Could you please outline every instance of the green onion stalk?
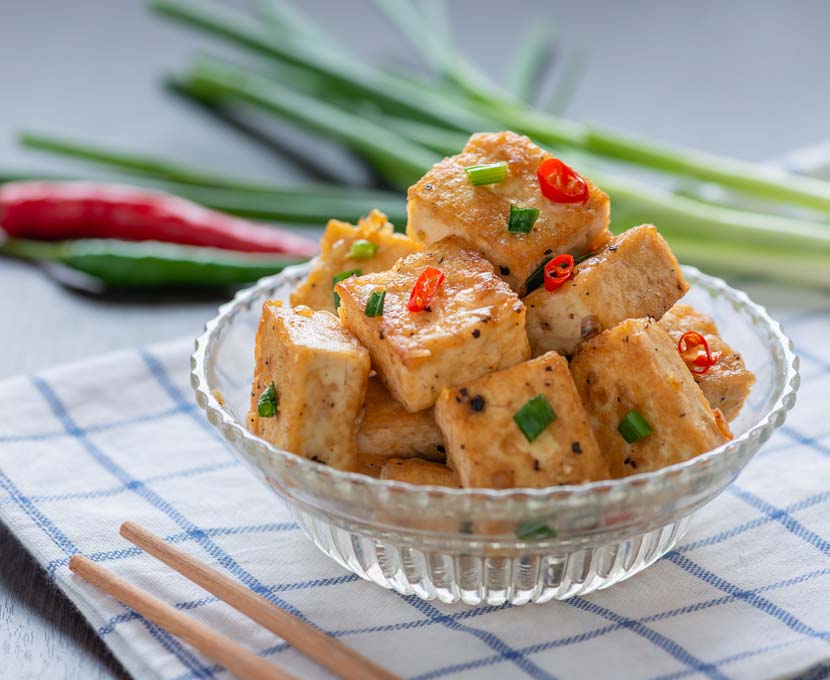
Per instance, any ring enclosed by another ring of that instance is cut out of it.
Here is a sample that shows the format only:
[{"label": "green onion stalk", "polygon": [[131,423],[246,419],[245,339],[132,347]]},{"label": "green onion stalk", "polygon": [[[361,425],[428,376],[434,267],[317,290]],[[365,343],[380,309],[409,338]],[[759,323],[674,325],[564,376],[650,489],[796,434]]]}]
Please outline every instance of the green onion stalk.
[{"label": "green onion stalk", "polygon": [[207,2],[190,0],[151,0],[151,7],[160,14],[258,52],[272,59],[298,65],[330,79],[336,87],[349,90],[379,103],[400,107],[410,117],[469,132],[492,129],[494,124],[527,134],[543,144],[569,146],[594,155],[675,175],[720,184],[730,189],[771,200],[798,205],[826,213],[830,211],[830,183],[772,170],[767,167],[697,151],[669,147],[649,140],[563,119],[535,110],[494,88],[485,86],[466,68],[454,71],[455,77],[463,80],[462,90],[473,93],[465,104],[412,82],[394,78],[337,49],[327,48],[325,44],[308,42],[302,33],[281,30],[278,41],[242,14]]},{"label": "green onion stalk", "polygon": [[[516,59],[517,80],[511,92],[498,87],[452,50],[445,30],[434,30],[419,44],[427,20],[409,3],[376,0],[388,18],[413,40],[426,61],[444,80],[430,80],[407,72],[402,75],[364,63],[305,14],[278,0],[263,0],[260,22],[237,11],[200,0],[151,0],[151,7],[164,16],[254,52],[267,60],[256,70],[215,59],[198,59],[174,84],[181,93],[207,104],[249,107],[338,143],[364,159],[390,185],[401,191],[416,181],[441,157],[459,152],[469,134],[481,130],[511,129],[527,134],[585,172],[612,197],[612,228],[617,232],[639,223],[657,223],[681,259],[719,273],[747,274],[811,285],[830,286],[830,229],[822,221],[830,210],[830,183],[701,152],[670,148],[654,142],[563,119],[531,107],[527,101],[543,67],[545,41],[536,37]],[[229,177],[159,159],[30,134],[20,140],[29,147],[103,165],[214,208],[252,217],[319,224],[327,215],[352,220],[376,206],[402,228],[405,218],[405,202],[401,193],[327,186],[279,187],[267,182]],[[716,184],[727,190],[802,209],[807,217],[779,217],[734,206],[708,203],[629,178],[625,164],[675,177]],[[568,95],[554,91],[554,103]]]},{"label": "green onion stalk", "polygon": [[[645,183],[595,169],[591,173],[598,184],[612,196],[612,227],[618,231],[642,223],[656,223],[671,242],[675,241],[693,256],[694,261],[705,266],[705,246],[714,251],[719,248],[728,249],[736,271],[778,279],[826,286],[830,281],[830,230],[823,224],[800,219],[786,218],[715,206],[659,189]],[[277,112],[270,102],[279,98],[282,85],[265,79],[247,81],[249,86],[243,89],[240,72],[235,78],[232,72],[222,71],[222,78],[214,78],[211,70],[199,69],[200,87],[214,90],[216,95],[232,99],[237,97],[266,111]],[[340,109],[337,129],[322,127],[315,122],[328,118],[321,111],[329,106],[323,102],[311,99],[304,104],[315,112],[314,123],[304,124],[300,117],[291,117],[294,122],[334,139],[347,140],[353,123],[356,130],[363,129],[367,121]],[[397,138],[384,148],[386,155],[409,161],[408,150],[413,142]],[[788,271],[781,263],[799,261],[805,252],[816,259],[816,267],[799,267],[797,272]],[[411,163],[407,163],[407,182],[414,181],[430,168],[431,162],[424,162],[410,171]],[[772,268],[767,257],[755,257],[755,253],[763,254],[777,252],[782,260]],[[725,263],[725,258],[712,254],[720,270]],[[256,94],[252,97],[251,87],[256,87]]]}]

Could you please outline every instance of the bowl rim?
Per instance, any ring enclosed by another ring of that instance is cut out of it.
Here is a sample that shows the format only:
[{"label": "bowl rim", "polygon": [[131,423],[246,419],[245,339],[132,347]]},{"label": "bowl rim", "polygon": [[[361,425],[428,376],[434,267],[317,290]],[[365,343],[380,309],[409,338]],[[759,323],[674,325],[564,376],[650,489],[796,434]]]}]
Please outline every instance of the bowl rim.
[{"label": "bowl rim", "polygon": [[692,266],[682,265],[683,273],[691,283],[700,283],[717,296],[723,296],[747,309],[756,319],[761,321],[770,336],[776,340],[783,357],[786,373],[780,393],[771,408],[746,432],[716,448],[688,460],[670,465],[655,471],[639,473],[622,478],[539,488],[520,487],[507,489],[455,488],[431,485],[416,485],[405,482],[378,479],[355,472],[343,471],[320,464],[279,448],[250,432],[244,424],[219,401],[209,383],[206,371],[206,359],[214,337],[223,324],[243,305],[249,305],[266,290],[278,286],[282,279],[306,273],[311,262],[287,267],[280,273],[261,279],[252,286],[238,291],[232,299],[219,307],[216,315],[206,323],[204,330],[195,340],[195,348],[191,356],[191,383],[197,402],[205,412],[210,423],[229,441],[229,431],[249,445],[268,455],[280,458],[309,472],[338,481],[363,484],[374,490],[393,490],[400,493],[426,493],[434,500],[471,497],[508,501],[564,499],[632,490],[661,485],[677,478],[703,470],[715,461],[728,455],[769,428],[776,428],[783,424],[788,411],[793,408],[800,383],[799,360],[791,340],[784,332],[781,324],[770,316],[765,307],[753,301],[744,291],[733,288],[722,279],[704,273]]}]

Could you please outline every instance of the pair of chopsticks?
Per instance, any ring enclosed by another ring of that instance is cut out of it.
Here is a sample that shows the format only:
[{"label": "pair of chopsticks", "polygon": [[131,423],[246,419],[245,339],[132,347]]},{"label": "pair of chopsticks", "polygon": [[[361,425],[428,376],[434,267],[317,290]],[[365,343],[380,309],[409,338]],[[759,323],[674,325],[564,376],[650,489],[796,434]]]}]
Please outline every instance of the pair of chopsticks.
[{"label": "pair of chopsticks", "polygon": [[[132,522],[126,522],[120,526],[120,534],[129,541],[280,637],[299,651],[336,675],[347,680],[394,680],[398,677],[313,626],[290,614],[226,576],[167,544],[162,539]],[[141,615],[184,641],[243,680],[296,680],[294,676],[282,670],[250,650],[152,595],[122,579],[107,569],[81,555],[74,555],[69,562],[70,570]]]}]

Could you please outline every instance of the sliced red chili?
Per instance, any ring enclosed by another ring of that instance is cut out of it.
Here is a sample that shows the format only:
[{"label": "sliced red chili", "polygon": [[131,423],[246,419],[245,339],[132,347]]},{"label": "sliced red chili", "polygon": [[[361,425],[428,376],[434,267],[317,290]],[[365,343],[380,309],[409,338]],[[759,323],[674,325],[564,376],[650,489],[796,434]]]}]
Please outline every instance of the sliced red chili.
[{"label": "sliced red chili", "polygon": [[421,273],[413,288],[407,305],[407,309],[412,312],[418,312],[423,311],[428,307],[439,287],[446,277],[439,269],[429,266]]},{"label": "sliced red chili", "polygon": [[572,277],[575,264],[574,257],[569,254],[562,254],[556,256],[547,263],[544,268],[544,286],[547,291],[553,291],[557,289]]},{"label": "sliced red chili", "polygon": [[589,197],[588,185],[585,179],[574,170],[559,159],[552,157],[542,162],[537,170],[537,176],[542,194],[551,201],[559,203],[586,203]]},{"label": "sliced red chili", "polygon": [[694,331],[688,331],[683,334],[678,341],[678,351],[691,372],[697,375],[704,375],[718,360],[719,356],[712,354],[705,338],[702,334]]}]

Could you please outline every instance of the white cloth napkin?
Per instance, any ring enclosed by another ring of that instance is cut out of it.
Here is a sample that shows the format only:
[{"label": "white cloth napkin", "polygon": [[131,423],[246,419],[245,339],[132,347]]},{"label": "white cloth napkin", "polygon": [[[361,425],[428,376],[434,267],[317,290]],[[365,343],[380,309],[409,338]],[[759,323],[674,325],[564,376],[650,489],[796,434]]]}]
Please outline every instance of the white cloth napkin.
[{"label": "white cloth napkin", "polygon": [[769,307],[795,341],[802,360],[803,386],[791,417],[729,490],[699,514],[682,545],[645,572],[608,590],[562,602],[516,607],[446,606],[388,592],[343,570],[313,547],[292,522],[283,504],[241,467],[195,407],[188,384],[190,340],[118,354],[0,383],[0,517],[81,611],[131,674],[140,679],[226,677],[226,672],[185,645],[72,575],[66,566],[72,554],[81,552],[304,678],[328,677],[325,672],[276,638],[120,538],[118,524],[129,518],[231,575],[403,676],[422,678],[540,678],[825,677],[830,670],[830,356],[830,297],[757,287],[749,292]]}]

